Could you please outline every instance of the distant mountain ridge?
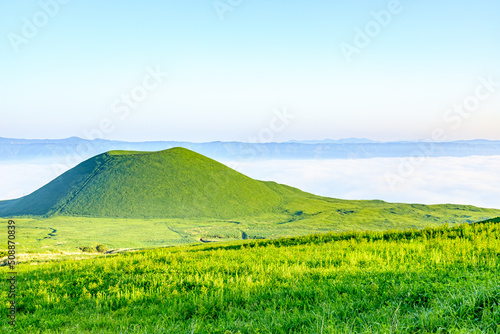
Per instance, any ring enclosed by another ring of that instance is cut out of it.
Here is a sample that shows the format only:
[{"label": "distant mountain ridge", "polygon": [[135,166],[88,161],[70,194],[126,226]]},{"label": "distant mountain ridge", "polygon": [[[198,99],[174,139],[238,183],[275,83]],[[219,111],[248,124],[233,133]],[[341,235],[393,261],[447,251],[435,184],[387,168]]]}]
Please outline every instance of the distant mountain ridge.
[{"label": "distant mountain ridge", "polygon": [[331,139],[315,140],[292,140],[285,142],[288,143],[311,144],[342,144],[346,143],[353,144],[379,143],[381,142],[377,141],[374,141],[369,139],[363,138],[347,138],[345,139],[341,139],[335,140]]},{"label": "distant mountain ridge", "polygon": [[18,161],[34,159],[41,159],[62,160],[71,158],[79,162],[96,155],[115,150],[157,151],[177,147],[183,147],[200,153],[214,159],[230,161],[240,161],[260,159],[345,159],[387,157],[400,157],[419,156],[434,157],[447,156],[452,157],[500,155],[500,141],[480,140],[475,140],[444,142],[413,142],[409,141],[379,142],[361,138],[354,138],[335,140],[326,139],[320,140],[293,141],[273,143],[214,142],[200,143],[168,141],[130,142],[106,140],[102,139],[88,140],[76,137],[64,139],[20,139],[0,138],[0,161]]}]

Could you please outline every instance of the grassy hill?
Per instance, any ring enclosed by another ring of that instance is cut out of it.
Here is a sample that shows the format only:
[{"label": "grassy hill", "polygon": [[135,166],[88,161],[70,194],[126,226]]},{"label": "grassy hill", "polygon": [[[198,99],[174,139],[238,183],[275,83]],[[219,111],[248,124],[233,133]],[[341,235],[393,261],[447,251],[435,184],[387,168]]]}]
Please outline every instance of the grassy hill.
[{"label": "grassy hill", "polygon": [[389,203],[377,200],[367,201],[344,200],[317,196],[278,183],[257,181],[239,173],[213,160],[183,148],[175,148],[157,152],[112,151],[92,158],[80,164],[33,193],[20,199],[0,202],[0,217],[17,217],[20,242],[19,248],[25,251],[73,251],[81,247],[103,243],[112,248],[138,248],[195,243],[201,240],[220,241],[247,238],[252,239],[273,238],[331,231],[403,229],[475,222],[499,216],[500,210],[488,209],[452,204],[430,205]]},{"label": "grassy hill", "polygon": [[82,163],[35,192],[21,199],[0,203],[0,216],[29,215],[52,215],[137,218],[184,217],[188,218],[197,217],[226,218],[276,211],[282,203],[282,196],[262,182],[256,181],[204,156],[183,148],[176,148],[153,153],[143,152],[113,151],[99,155]]},{"label": "grassy hill", "polygon": [[[487,223],[402,231],[329,233],[292,238],[161,248],[79,261],[27,262],[18,266],[17,333],[417,333],[498,333],[500,328],[500,227],[498,223]],[[0,281],[0,297],[7,301],[8,281]],[[0,332],[10,332],[5,315],[0,320]]]}]

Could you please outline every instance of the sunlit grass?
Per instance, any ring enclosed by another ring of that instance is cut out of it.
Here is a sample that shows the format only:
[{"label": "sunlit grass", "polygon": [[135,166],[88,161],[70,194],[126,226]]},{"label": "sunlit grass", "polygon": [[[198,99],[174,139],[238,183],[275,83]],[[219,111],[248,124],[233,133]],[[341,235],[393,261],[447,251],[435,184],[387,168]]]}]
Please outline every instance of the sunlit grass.
[{"label": "sunlit grass", "polygon": [[[500,328],[500,227],[496,222],[410,231],[360,232],[331,233],[284,239],[246,241],[155,249],[90,260],[54,262],[19,266],[18,332],[25,333],[312,333],[392,332],[396,333],[419,332],[498,332]],[[2,298],[6,298],[6,282],[1,283]],[[2,330],[7,330],[6,320],[2,319]]]}]

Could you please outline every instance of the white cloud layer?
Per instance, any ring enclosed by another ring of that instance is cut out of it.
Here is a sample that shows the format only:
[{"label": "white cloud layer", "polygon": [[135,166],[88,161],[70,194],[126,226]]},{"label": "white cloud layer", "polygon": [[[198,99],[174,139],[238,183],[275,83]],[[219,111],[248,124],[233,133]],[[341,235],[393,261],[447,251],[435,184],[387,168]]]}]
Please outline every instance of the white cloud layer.
[{"label": "white cloud layer", "polygon": [[[500,156],[476,157],[451,158],[443,157],[426,159],[422,165],[416,167],[410,176],[401,179],[393,188],[386,178],[387,172],[397,175],[401,164],[401,158],[384,158],[341,160],[277,160],[244,162],[225,162],[231,167],[251,177],[262,180],[270,180],[296,187],[318,195],[347,199],[380,199],[392,202],[435,204],[443,203],[466,204],[500,209]],[[69,167],[67,166],[37,162],[0,164],[0,200],[15,198],[28,194],[47,183]]]},{"label": "white cloud layer", "polygon": [[331,197],[347,199],[379,199],[391,202],[434,204],[448,203],[459,204],[469,204],[483,207],[500,208],[500,156],[493,156],[481,157],[476,156],[463,158],[451,157],[428,158],[419,166],[415,166],[414,172],[407,177],[402,177],[393,187],[387,180],[386,175],[390,173],[397,176],[402,163],[402,158],[385,158],[338,160],[285,160],[259,161],[247,163],[227,163],[232,167],[251,177],[262,180],[270,180],[290,185],[315,194]]},{"label": "white cloud layer", "polygon": [[20,163],[8,163],[4,162],[0,163],[0,200],[3,200],[17,198],[27,195],[46,184],[71,167],[63,164],[54,164],[45,162],[31,161],[32,162]]}]

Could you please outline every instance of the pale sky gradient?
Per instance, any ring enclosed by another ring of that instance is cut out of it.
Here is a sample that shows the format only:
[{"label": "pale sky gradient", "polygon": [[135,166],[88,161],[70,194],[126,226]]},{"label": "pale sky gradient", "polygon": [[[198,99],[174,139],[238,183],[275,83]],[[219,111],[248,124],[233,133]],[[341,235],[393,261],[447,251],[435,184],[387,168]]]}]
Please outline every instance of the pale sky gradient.
[{"label": "pale sky gradient", "polygon": [[[483,99],[467,119],[461,116],[459,127],[444,119],[448,109],[474,95],[482,77],[500,81],[500,19],[500,2],[496,0],[421,0],[417,1],[401,0],[396,14],[391,14],[390,22],[373,33],[369,44],[348,62],[341,51],[342,43],[353,44],[357,28],[363,29],[376,21],[371,13],[391,8],[390,1],[327,1],[243,0],[221,20],[211,1],[171,1],[163,0],[121,1],[73,0],[63,5],[55,0],[1,1],[0,7],[0,137],[37,138],[92,137],[102,121],[108,119],[104,138],[123,140],[245,141],[271,126],[275,109],[284,107],[296,117],[273,133],[273,140],[362,137],[378,140],[400,140],[429,139],[434,128],[443,128],[448,139],[500,139],[500,86]],[[111,111],[113,103],[142,84],[148,73],[146,68],[157,68],[170,74],[123,119]],[[26,40],[13,48],[13,35]],[[33,23],[38,31],[29,31],[27,26]],[[53,15],[43,14],[44,7]]]}]

